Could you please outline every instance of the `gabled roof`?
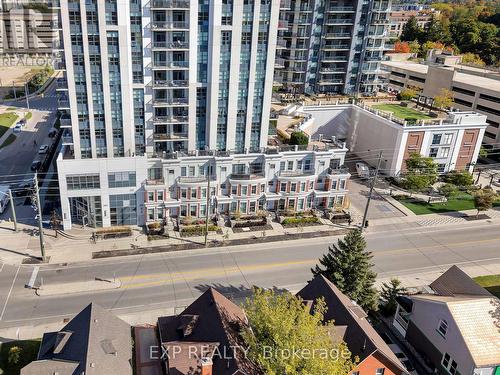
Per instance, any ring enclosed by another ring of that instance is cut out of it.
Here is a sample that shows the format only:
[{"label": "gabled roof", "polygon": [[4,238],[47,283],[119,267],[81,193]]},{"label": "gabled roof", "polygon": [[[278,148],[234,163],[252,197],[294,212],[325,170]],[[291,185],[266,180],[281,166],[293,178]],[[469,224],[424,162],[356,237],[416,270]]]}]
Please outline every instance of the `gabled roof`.
[{"label": "gabled roof", "polygon": [[405,368],[387,345],[366,319],[366,313],[356,304],[345,295],[331,282],[323,276],[319,275],[309,282],[302,290],[296,294],[305,300],[316,300],[322,296],[326,304],[327,310],[325,314],[325,321],[334,321],[334,325],[343,328],[338,331],[345,333],[342,338],[353,355],[358,356],[361,362],[374,353],[378,352],[397,368],[402,372],[406,373]]},{"label": "gabled roof", "polygon": [[[231,375],[238,371],[248,374],[257,375],[262,373],[256,365],[244,358],[242,351],[234,351],[233,347],[244,346],[240,334],[241,330],[248,324],[246,316],[242,309],[236,305],[214,289],[210,288],[179,315],[175,316],[159,317],[158,322],[158,327],[160,334],[160,338],[164,347],[170,346],[174,343],[206,344],[210,346],[217,343],[217,348],[213,357],[213,373],[219,375]],[[178,368],[186,366],[186,358],[182,357],[182,364],[177,364],[170,357],[169,366]],[[224,350],[230,360],[219,358],[218,353],[224,354]],[[190,358],[195,361],[189,365],[197,365],[196,359]]]},{"label": "gabled roof", "polygon": [[132,350],[130,326],[126,323],[95,303],[91,303],[79,313],[59,332],[51,332],[44,334],[38,356],[38,360],[33,362],[22,370],[22,375],[32,375],[37,374],[37,368],[44,367],[45,374],[57,372],[62,363],[66,362],[77,363],[77,368],[69,374],[102,374],[109,373],[132,374],[131,361]]},{"label": "gabled roof", "polygon": [[468,295],[485,296],[491,297],[492,295],[485,289],[472,280],[468,275],[455,265],[454,265],[429,285],[438,294],[442,296]]}]

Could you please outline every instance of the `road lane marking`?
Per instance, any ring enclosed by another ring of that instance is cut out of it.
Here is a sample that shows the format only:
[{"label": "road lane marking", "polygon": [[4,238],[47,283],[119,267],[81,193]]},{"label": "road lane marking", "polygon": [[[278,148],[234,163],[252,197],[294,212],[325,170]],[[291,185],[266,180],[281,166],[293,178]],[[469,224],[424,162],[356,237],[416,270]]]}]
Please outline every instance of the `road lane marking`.
[{"label": "road lane marking", "polygon": [[29,288],[33,288],[34,285],[40,268],[39,266],[35,266],[33,269],[31,277],[27,285]]},{"label": "road lane marking", "polygon": [[21,266],[18,266],[15,276],[13,280],[8,294],[6,298],[6,300],[4,306],[0,315],[0,320],[2,320],[4,314],[10,297],[16,280]]},{"label": "road lane marking", "polygon": [[1,263],[0,271],[1,273],[5,265],[5,263]]}]

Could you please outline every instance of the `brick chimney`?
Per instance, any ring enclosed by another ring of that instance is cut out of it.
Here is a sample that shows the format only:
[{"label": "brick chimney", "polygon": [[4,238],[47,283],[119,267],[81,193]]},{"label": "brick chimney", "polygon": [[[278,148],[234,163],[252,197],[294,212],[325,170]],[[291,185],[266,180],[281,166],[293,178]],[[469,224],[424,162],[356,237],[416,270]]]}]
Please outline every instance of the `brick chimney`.
[{"label": "brick chimney", "polygon": [[213,363],[211,358],[207,357],[202,357],[200,363],[201,361],[201,375],[212,375],[212,369]]}]

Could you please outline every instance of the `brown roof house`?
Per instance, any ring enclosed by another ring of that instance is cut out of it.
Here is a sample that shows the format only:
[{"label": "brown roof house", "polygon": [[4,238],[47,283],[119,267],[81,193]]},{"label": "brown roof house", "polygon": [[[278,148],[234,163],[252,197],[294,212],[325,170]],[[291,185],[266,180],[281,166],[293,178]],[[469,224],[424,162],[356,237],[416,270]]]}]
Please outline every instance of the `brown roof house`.
[{"label": "brown roof house", "polygon": [[132,374],[132,367],[131,363],[132,351],[131,329],[128,324],[95,303],[91,303],[79,313],[58,332],[49,332],[44,334],[42,340],[37,359],[26,366],[21,371],[21,375],[91,375],[116,374],[125,375]]},{"label": "brown roof house", "polygon": [[259,375],[263,372],[245,356],[244,343],[240,335],[241,330],[248,325],[248,320],[243,310],[214,289],[210,288],[197,299],[179,315],[162,317],[158,318],[158,327],[160,340],[162,348],[163,362],[167,375]]},{"label": "brown roof house", "polygon": [[476,283],[457,266],[453,266],[430,284],[424,293],[398,298],[398,305],[394,320],[393,325],[424,358],[441,374],[482,375],[500,375],[500,300]]},{"label": "brown roof house", "polygon": [[369,323],[366,314],[363,309],[341,292],[332,282],[321,275],[312,280],[296,294],[309,303],[323,296],[327,309],[325,316],[325,321],[334,321],[336,333],[346,344],[352,355],[358,357],[359,361],[352,374],[361,375],[395,375],[406,374],[405,368],[388,346]]}]

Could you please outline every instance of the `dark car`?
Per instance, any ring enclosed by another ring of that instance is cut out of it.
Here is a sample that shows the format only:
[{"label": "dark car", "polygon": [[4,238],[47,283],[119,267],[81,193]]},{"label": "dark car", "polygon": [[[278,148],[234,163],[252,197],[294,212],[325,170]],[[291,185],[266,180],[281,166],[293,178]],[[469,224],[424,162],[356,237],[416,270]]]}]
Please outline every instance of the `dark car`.
[{"label": "dark car", "polygon": [[55,137],[58,131],[57,129],[52,128],[48,133],[48,137],[51,138]]},{"label": "dark car", "polygon": [[19,183],[17,186],[13,187],[14,194],[17,196],[24,196],[30,194],[34,186],[34,182],[30,178]]},{"label": "dark car", "polygon": [[40,169],[42,162],[40,160],[36,160],[32,162],[30,169],[33,171],[37,171]]}]

